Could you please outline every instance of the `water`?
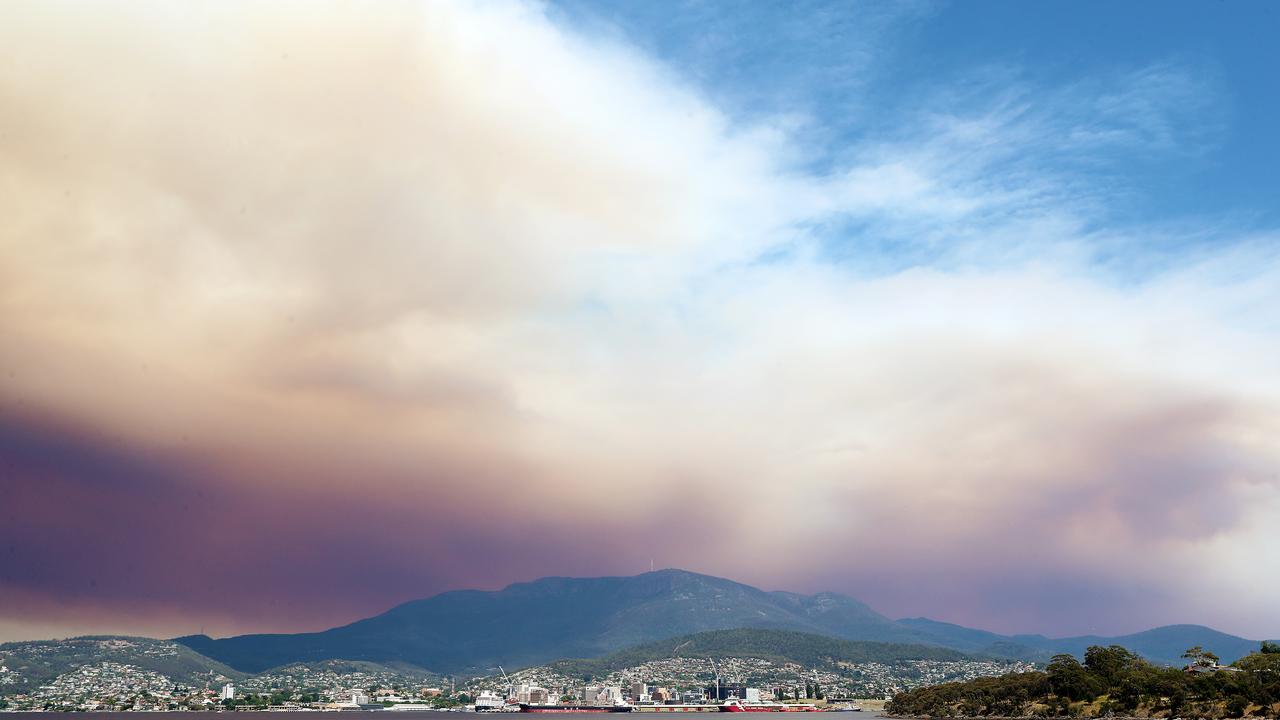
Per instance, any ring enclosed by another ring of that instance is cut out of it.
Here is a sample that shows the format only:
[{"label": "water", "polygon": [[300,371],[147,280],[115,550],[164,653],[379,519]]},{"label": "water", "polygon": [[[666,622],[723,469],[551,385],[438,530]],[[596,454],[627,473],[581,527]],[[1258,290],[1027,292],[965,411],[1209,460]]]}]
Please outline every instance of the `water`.
[{"label": "water", "polygon": [[[472,712],[443,712],[430,710],[361,712],[345,710],[341,712],[257,712],[249,711],[227,712],[69,712],[13,712],[9,714],[0,710],[0,715],[10,715],[16,720],[19,716],[23,719],[66,720],[68,715],[92,715],[94,720],[156,720],[209,720],[216,715],[225,720],[302,720],[311,717],[328,720],[474,720],[484,717],[494,720],[509,716],[513,720],[528,715],[497,712],[490,714],[476,714]],[[625,714],[603,714],[601,719],[629,717],[660,717],[664,720],[674,720],[678,717],[715,717],[720,714],[693,712],[689,714],[672,714],[668,712],[625,712]],[[865,711],[843,713],[827,717],[838,717],[842,720],[863,720],[869,717],[883,717],[879,712]],[[566,712],[563,717],[585,717],[579,712]],[[557,716],[552,712],[540,712],[536,717]],[[792,720],[796,715],[787,714]]]}]

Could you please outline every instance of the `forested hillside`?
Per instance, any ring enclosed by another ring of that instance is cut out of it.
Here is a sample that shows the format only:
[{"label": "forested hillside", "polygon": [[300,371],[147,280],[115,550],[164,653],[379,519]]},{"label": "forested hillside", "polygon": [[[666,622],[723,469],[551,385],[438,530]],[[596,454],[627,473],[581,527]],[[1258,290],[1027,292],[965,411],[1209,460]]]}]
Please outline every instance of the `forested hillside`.
[{"label": "forested hillside", "polygon": [[596,659],[568,659],[551,663],[548,668],[569,675],[602,675],[618,669],[635,666],[650,661],[676,657],[696,658],[752,657],[779,662],[790,662],[814,669],[842,663],[878,662],[888,664],[908,660],[963,660],[969,656],[957,651],[933,646],[844,640],[813,634],[783,630],[735,629],[703,632],[636,646]]}]

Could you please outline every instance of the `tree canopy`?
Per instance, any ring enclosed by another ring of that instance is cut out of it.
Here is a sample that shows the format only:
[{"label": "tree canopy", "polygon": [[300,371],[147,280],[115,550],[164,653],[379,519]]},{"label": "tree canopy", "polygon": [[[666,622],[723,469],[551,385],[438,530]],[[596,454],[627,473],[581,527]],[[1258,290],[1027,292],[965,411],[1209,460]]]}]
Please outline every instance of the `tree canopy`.
[{"label": "tree canopy", "polygon": [[900,693],[886,706],[888,713],[899,716],[970,717],[984,716],[1097,717],[1112,715],[1172,718],[1176,717],[1227,718],[1252,717],[1280,718],[1280,646],[1266,641],[1259,650],[1226,667],[1217,666],[1217,656],[1201,647],[1189,648],[1185,656],[1190,662],[1186,669],[1151,664],[1122,646],[1092,646],[1085,651],[1083,663],[1071,654],[1054,655],[1043,672],[1013,673],[1002,676],[938,685]]}]

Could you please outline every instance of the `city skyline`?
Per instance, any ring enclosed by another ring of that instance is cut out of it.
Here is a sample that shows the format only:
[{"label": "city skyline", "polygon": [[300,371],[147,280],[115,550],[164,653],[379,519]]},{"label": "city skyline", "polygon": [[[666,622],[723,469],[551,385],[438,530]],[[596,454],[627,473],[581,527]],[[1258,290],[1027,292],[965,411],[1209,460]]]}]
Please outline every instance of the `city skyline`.
[{"label": "city skyline", "polygon": [[1280,638],[1280,578],[1269,571],[1280,544],[1280,175],[1280,98],[1272,91],[1280,13],[1273,3],[657,3],[498,0],[388,4],[19,2],[0,11],[0,474],[0,641],[111,632],[163,637],[322,630],[450,589],[495,589],[544,576],[628,575],[673,566],[774,590],[847,593],[889,617],[923,616],[1003,633],[1118,634],[1189,622],[1250,638]]}]

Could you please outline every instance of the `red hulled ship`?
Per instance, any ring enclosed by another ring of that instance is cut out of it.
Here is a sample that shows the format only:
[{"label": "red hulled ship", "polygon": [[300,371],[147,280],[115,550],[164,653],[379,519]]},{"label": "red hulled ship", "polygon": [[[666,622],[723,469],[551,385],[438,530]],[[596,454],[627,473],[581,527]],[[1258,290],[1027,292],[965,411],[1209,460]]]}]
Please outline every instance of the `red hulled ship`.
[{"label": "red hulled ship", "polygon": [[735,698],[731,698],[719,706],[720,712],[819,712],[818,708],[812,705],[804,704],[791,704],[772,702],[744,702]]},{"label": "red hulled ship", "polygon": [[633,708],[629,705],[535,705],[521,703],[519,707],[521,713],[605,713],[630,712]]}]

